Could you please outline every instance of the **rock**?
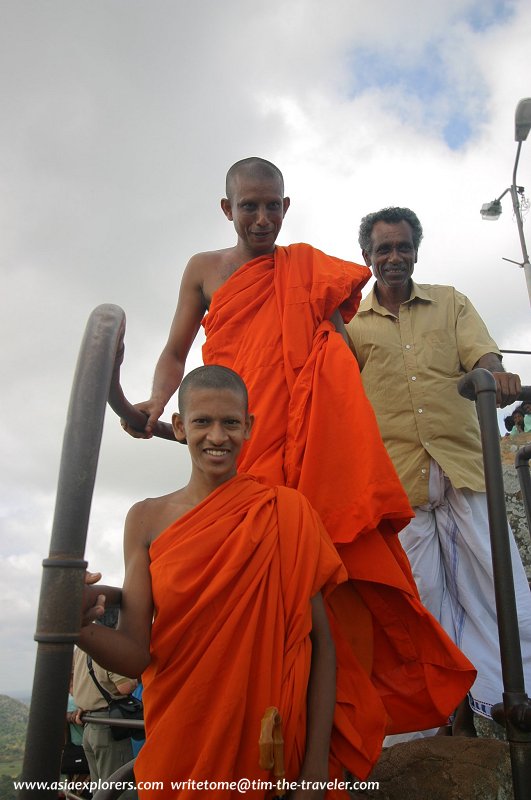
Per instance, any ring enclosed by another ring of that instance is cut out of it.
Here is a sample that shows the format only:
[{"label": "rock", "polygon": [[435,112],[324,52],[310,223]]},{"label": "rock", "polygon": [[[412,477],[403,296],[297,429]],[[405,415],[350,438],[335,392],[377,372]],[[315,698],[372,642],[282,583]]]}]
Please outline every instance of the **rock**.
[{"label": "rock", "polygon": [[[505,492],[505,498],[508,518],[516,540],[528,578],[531,578],[531,536],[528,529],[526,515],[517,471],[515,467],[504,463],[502,467]],[[504,452],[503,448],[506,440],[502,440],[502,453]],[[513,455],[513,465],[514,463],[514,453]]]},{"label": "rock", "polygon": [[383,751],[381,758],[367,781],[377,781],[380,788],[354,791],[349,796],[356,800],[436,800],[513,800],[511,768],[508,743],[492,739],[434,736],[401,744],[397,744]]}]

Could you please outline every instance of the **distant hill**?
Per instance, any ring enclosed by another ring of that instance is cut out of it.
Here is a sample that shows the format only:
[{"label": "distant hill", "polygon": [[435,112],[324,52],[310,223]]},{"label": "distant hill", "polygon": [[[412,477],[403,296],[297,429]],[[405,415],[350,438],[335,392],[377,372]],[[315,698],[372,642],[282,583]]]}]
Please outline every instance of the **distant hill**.
[{"label": "distant hill", "polygon": [[15,761],[22,758],[24,749],[26,730],[28,720],[29,710],[27,706],[21,702],[5,695],[0,695],[0,761]]}]

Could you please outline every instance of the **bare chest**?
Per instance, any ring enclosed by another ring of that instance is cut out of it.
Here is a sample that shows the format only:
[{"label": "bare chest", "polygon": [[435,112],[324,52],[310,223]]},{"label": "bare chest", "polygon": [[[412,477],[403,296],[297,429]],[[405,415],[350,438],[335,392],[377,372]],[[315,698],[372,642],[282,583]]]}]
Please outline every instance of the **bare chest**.
[{"label": "bare chest", "polygon": [[203,295],[208,309],[214,294],[234,273],[238,269],[240,265],[233,260],[224,260],[212,266],[205,275],[203,281]]}]

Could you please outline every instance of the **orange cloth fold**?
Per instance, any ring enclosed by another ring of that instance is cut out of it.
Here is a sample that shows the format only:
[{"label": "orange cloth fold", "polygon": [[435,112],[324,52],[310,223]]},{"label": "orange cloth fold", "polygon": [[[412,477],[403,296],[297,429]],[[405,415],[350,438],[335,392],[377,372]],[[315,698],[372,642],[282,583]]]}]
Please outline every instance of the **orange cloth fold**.
[{"label": "orange cloth fold", "polygon": [[282,484],[299,489],[317,510],[348,571],[351,581],[333,594],[328,607],[338,655],[338,699],[332,749],[337,769],[339,761],[361,779],[366,776],[378,757],[384,734],[434,727],[445,723],[472,683],[476,671],[420,603],[409,563],[396,535],[413,514],[380,436],[375,416],[363,390],[357,363],[345,342],[329,320],[336,308],[347,322],[358,308],[362,288],[370,276],[368,268],[328,256],[306,244],[277,247],[274,254],[258,258],[239,268],[215,294],[204,324],[207,340],[203,348],[204,363],[225,365],[237,371],[247,384],[255,426],[241,457],[240,468],[270,485]]},{"label": "orange cloth fold", "polygon": [[[321,590],[325,594],[346,578],[345,570],[316,512],[301,494],[285,487],[268,488],[249,475],[240,474],[214,491],[205,501],[174,523],[153,542],[150,549],[155,618],[151,638],[152,663],[143,674],[146,740],[135,765],[136,781],[164,781],[164,790],[139,792],[141,798],[195,798],[202,793],[211,797],[239,797],[239,792],[196,788],[199,781],[271,780],[270,774],[260,769],[258,741],[261,720],[267,707],[278,706],[284,723],[286,777],[291,780],[297,779],[305,747],[307,685],[311,658],[311,597]],[[264,789],[250,789],[245,795],[253,799],[266,797]],[[171,789],[171,781],[185,781],[185,787]]]}]

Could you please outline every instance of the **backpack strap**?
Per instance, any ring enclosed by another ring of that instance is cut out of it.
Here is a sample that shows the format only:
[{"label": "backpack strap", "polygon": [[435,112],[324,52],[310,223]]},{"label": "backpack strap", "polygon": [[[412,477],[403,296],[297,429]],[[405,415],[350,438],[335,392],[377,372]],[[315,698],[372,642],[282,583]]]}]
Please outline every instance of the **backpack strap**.
[{"label": "backpack strap", "polygon": [[96,677],[94,672],[92,658],[91,656],[87,655],[87,667],[90,675],[98,690],[107,702],[108,706],[115,699],[108,691],[101,686]]}]

